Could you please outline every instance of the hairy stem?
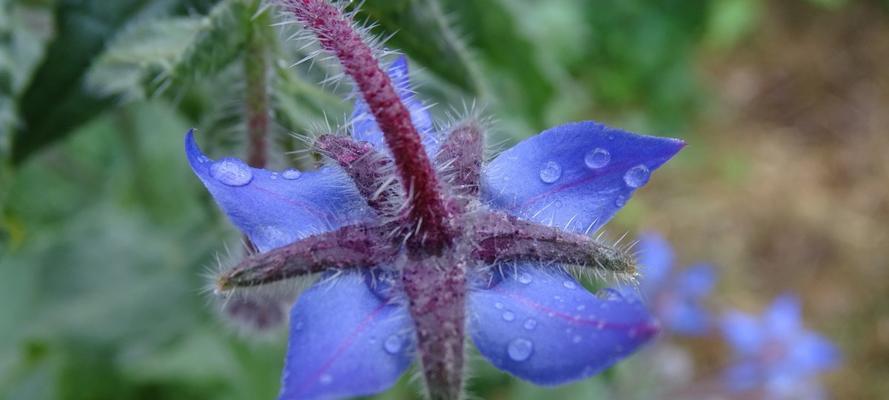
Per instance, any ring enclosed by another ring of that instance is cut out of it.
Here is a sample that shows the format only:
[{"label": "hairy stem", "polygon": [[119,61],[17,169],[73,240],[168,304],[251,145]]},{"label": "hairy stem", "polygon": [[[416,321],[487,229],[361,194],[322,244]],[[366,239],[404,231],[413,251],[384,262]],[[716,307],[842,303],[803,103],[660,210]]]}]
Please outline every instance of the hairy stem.
[{"label": "hairy stem", "polygon": [[257,168],[265,168],[267,161],[267,140],[270,116],[269,109],[268,77],[269,61],[269,52],[267,46],[267,35],[262,33],[268,23],[268,12],[263,12],[250,23],[243,61],[243,68],[245,80],[245,98],[247,141],[247,163],[251,166]]},{"label": "hairy stem", "polygon": [[[268,23],[268,13],[264,12],[250,22],[247,28],[248,36],[246,40],[245,52],[243,56],[243,69],[245,81],[245,104],[247,143],[247,164],[256,168],[265,168],[268,160],[267,153],[267,140],[269,124],[269,105],[268,82],[269,54],[266,41],[268,36],[261,33]],[[254,253],[258,250],[248,237],[244,236],[244,242],[248,253]],[[258,1],[254,6],[259,7]]]},{"label": "hairy stem", "polygon": [[442,256],[413,260],[409,259],[403,269],[403,283],[410,302],[408,307],[417,331],[417,347],[429,397],[434,400],[455,400],[460,398],[462,393],[464,354],[465,296],[466,292],[465,261],[456,258],[456,252],[446,252]]},{"label": "hairy stem", "polygon": [[466,196],[478,197],[483,153],[483,132],[480,123],[474,120],[466,120],[452,127],[436,158],[436,162],[444,176],[447,176],[455,193]]},{"label": "hairy stem", "polygon": [[419,233],[408,248],[414,252],[423,251],[439,255],[447,245],[452,242],[454,234],[449,222],[450,213],[443,200],[434,170],[425,152],[419,135],[411,120],[410,112],[399,97],[389,77],[382,69],[369,48],[352,28],[351,23],[336,7],[322,0],[281,0],[284,5],[304,24],[314,32],[323,48],[335,54],[347,73],[355,82],[384,135],[395,161],[396,168],[406,193],[411,193],[410,219],[419,227]]},{"label": "hairy stem", "polygon": [[344,269],[362,267],[379,263],[394,256],[398,249],[390,244],[386,235],[392,228],[384,226],[352,225],[333,231],[311,236],[282,247],[263,253],[253,255],[244,259],[237,266],[219,276],[216,283],[218,291],[226,291],[241,287],[252,287],[271,283],[298,276],[305,275],[331,269]]},{"label": "hairy stem", "polygon": [[397,217],[399,205],[403,200],[403,193],[390,178],[394,176],[392,169],[393,160],[386,155],[375,150],[369,143],[356,141],[347,137],[331,135],[321,135],[314,144],[317,149],[338,163],[350,177],[355,184],[360,194],[364,197],[368,204],[382,216],[389,217]]},{"label": "hairy stem", "polygon": [[635,261],[632,256],[621,250],[599,242],[587,236],[569,232],[559,229],[521,220],[515,217],[498,213],[484,213],[472,217],[477,227],[474,233],[474,241],[476,248],[473,254],[476,258],[487,263],[514,261],[536,261],[578,265],[605,272],[613,272],[632,276],[636,274]]}]

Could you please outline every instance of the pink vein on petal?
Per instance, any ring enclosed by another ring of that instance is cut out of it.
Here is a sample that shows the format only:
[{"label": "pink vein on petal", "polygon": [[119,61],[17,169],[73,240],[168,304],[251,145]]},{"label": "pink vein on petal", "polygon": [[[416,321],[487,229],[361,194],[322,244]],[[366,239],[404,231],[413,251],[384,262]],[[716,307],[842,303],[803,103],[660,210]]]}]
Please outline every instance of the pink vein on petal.
[{"label": "pink vein on petal", "polygon": [[333,364],[333,363],[345,353],[360,334],[368,328],[371,323],[375,320],[379,313],[388,305],[384,303],[379,306],[366,316],[344,341],[336,349],[329,359],[324,362],[316,373],[298,385],[297,393],[303,392],[307,388],[313,383],[318,382],[321,377]]},{"label": "pink vein on petal", "polygon": [[269,195],[283,202],[295,207],[304,209],[315,217],[322,220],[327,216],[321,209],[312,204],[300,201],[290,197],[285,196],[273,190],[268,189],[255,184],[248,186]]},{"label": "pink vein on petal", "polygon": [[599,328],[603,329],[622,330],[628,330],[635,329],[639,330],[641,334],[653,334],[658,332],[660,327],[655,323],[625,324],[614,323],[599,319],[587,318],[571,315],[549,307],[517,294],[506,292],[497,287],[488,290],[493,290],[505,295],[525,305],[558,318],[562,319],[576,325],[594,325]]},{"label": "pink vein on petal", "polygon": [[518,206],[512,209],[523,209],[543,198],[555,193],[556,193],[576,187],[606,175],[610,172],[616,169],[628,166],[629,162],[611,165],[593,173],[591,173],[584,177],[552,188],[552,189],[531,197],[530,197]]}]

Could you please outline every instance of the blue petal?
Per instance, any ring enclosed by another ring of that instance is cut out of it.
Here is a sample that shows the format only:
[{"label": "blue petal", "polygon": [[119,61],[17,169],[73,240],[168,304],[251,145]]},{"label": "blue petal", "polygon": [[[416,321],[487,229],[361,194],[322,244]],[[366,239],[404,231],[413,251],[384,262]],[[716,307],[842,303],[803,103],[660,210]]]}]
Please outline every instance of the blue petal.
[{"label": "blue petal", "polygon": [[[626,202],[636,189],[647,182],[649,174],[676,154],[685,144],[680,140],[638,135],[607,127],[595,122],[589,121],[562,125],[525,140],[501,154],[485,167],[483,183],[483,196],[493,207],[501,209],[521,218],[562,227],[577,232],[594,230],[606,223]],[[601,151],[609,153],[606,164]]]},{"label": "blue petal", "polygon": [[358,273],[347,273],[317,283],[299,297],[291,312],[291,327],[280,396],[281,400],[339,398],[375,394],[392,386],[410,365],[413,351],[413,328],[405,307],[386,302],[369,288],[365,277]]},{"label": "blue petal", "polygon": [[716,282],[716,276],[711,265],[699,264],[685,269],[678,274],[676,284],[676,290],[686,297],[693,300],[698,300],[710,294]]},{"label": "blue petal", "polygon": [[815,333],[807,332],[787,345],[792,346],[789,356],[802,372],[808,374],[812,374],[832,369],[838,366],[840,362],[840,353],[838,348],[831,342],[827,339]]},{"label": "blue petal", "polygon": [[769,330],[770,334],[782,339],[790,339],[795,337],[802,331],[801,318],[801,308],[799,300],[796,296],[784,294],[775,299],[772,304],[766,311],[764,315],[764,323]]},{"label": "blue petal", "polygon": [[661,235],[654,233],[646,233],[640,236],[639,249],[640,253],[638,261],[640,272],[642,276],[640,283],[644,292],[648,295],[653,295],[664,283],[672,267],[675,255],[673,250],[668,241]]},{"label": "blue petal", "polygon": [[751,355],[758,352],[766,338],[760,323],[757,319],[747,314],[736,311],[731,311],[722,318],[721,325],[723,335],[727,341],[734,349],[738,353],[744,355]]},{"label": "blue petal", "polygon": [[639,302],[621,297],[612,290],[607,298],[600,298],[588,292],[568,274],[556,269],[544,270],[535,265],[527,264],[512,268],[490,288],[470,291],[469,303],[471,336],[481,354],[497,367],[518,377],[542,385],[553,385],[588,377],[601,371],[630,354],[656,334],[658,329],[655,321]]},{"label": "blue petal", "polygon": [[194,139],[192,130],[185,137],[186,154],[191,167],[232,222],[245,233],[261,252],[284,245],[309,235],[323,232],[367,218],[371,215],[365,202],[349,179],[339,169],[325,168],[310,172],[289,171],[289,173],[280,173],[249,167],[240,160],[231,158],[214,161],[204,156]]},{"label": "blue petal", "polygon": [[[433,127],[432,120],[426,106],[420,101],[414,93],[410,83],[408,66],[406,57],[400,55],[389,67],[387,72],[401,100],[408,107],[414,125],[420,134],[428,154],[432,156],[438,148],[438,140]],[[359,96],[355,103],[352,115],[352,135],[355,139],[369,142],[378,150],[389,152],[385,143],[383,134],[365,101]]]},{"label": "blue petal", "polygon": [[671,302],[658,313],[664,324],[668,326],[670,330],[683,335],[691,335],[693,336],[705,334],[710,326],[710,316],[705,308],[696,302],[685,299]]},{"label": "blue petal", "polygon": [[735,391],[746,391],[754,388],[762,382],[761,366],[751,361],[743,361],[732,365],[725,371],[724,378],[729,388]]}]

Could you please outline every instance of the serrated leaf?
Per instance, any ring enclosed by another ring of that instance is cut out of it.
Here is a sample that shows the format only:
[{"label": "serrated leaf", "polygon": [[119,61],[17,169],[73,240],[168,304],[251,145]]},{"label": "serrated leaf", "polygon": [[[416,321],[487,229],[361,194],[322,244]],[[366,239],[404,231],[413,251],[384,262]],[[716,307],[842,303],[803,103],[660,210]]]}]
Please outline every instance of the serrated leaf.
[{"label": "serrated leaf", "polygon": [[[55,7],[56,35],[50,45],[44,58],[21,97],[19,111],[22,124],[14,133],[12,158],[14,163],[20,163],[35,151],[64,136],[108,107],[119,104],[118,98],[106,92],[92,90],[86,82],[86,75],[98,57],[113,38],[134,21],[144,20],[174,10],[190,12],[212,5],[216,0],[191,0],[184,2],[169,0],[58,0]],[[219,49],[201,51],[212,54],[236,52],[228,42],[217,42]]]},{"label": "serrated leaf", "polygon": [[207,78],[215,75],[234,61],[241,55],[250,22],[251,11],[244,0],[227,0],[219,3],[205,16],[186,18],[182,17],[148,21],[120,34],[100,57],[91,69],[87,80],[90,87],[102,94],[118,94],[129,100],[142,99],[175,85],[189,84],[199,78]]},{"label": "serrated leaf", "polygon": [[140,24],[121,33],[110,45],[91,68],[87,77],[87,86],[98,94],[110,96],[117,94],[127,99],[140,99],[146,97],[144,83],[148,71],[161,70],[171,70],[178,60],[187,49],[201,28],[203,18],[168,18]]}]

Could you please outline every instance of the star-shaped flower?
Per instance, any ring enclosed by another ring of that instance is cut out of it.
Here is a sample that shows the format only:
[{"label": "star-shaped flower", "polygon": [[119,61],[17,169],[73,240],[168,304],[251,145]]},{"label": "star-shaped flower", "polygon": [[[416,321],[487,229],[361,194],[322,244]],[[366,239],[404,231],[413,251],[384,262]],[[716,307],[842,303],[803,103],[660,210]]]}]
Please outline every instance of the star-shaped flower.
[{"label": "star-shaped flower", "polygon": [[707,296],[712,292],[716,279],[712,266],[708,264],[696,264],[682,270],[674,272],[675,253],[664,237],[654,233],[647,233],[641,236],[639,244],[639,267],[640,277],[638,291],[636,287],[623,288],[625,295],[640,295],[666,330],[676,334],[694,336],[706,334],[712,325],[711,317],[703,303]]},{"label": "star-shaped flower", "polygon": [[733,389],[739,391],[762,391],[762,398],[777,399],[809,399],[823,397],[816,381],[817,375],[839,365],[839,351],[828,339],[802,326],[799,300],[791,295],[784,295],[777,298],[761,317],[757,317],[738,311],[731,311],[722,320],[722,333],[735,352],[735,364],[726,371],[727,384]]},{"label": "star-shaped flower", "polygon": [[430,397],[453,400],[462,396],[465,330],[485,358],[504,371],[538,384],[553,385],[591,376],[633,352],[657,333],[657,325],[640,303],[615,295],[598,296],[588,292],[565,269],[565,265],[628,276],[636,274],[633,259],[620,250],[598,242],[584,234],[602,227],[658,167],[684,147],[679,140],[640,136],[592,122],[572,123],[552,128],[522,142],[483,165],[483,126],[470,118],[440,133],[434,129],[428,111],[409,88],[407,62],[400,57],[384,72],[339,9],[318,0],[290,0],[283,4],[320,39],[322,47],[336,55],[362,95],[353,114],[350,136],[321,135],[314,145],[330,162],[315,171],[253,169],[235,158],[211,160],[200,151],[191,132],[186,135],[186,152],[192,168],[233,223],[247,235],[259,251],[217,279],[220,292],[261,285],[318,272],[324,276],[300,296],[291,310],[289,345],[283,377],[281,399],[336,398],[377,393],[391,386],[416,358],[420,364]]}]

